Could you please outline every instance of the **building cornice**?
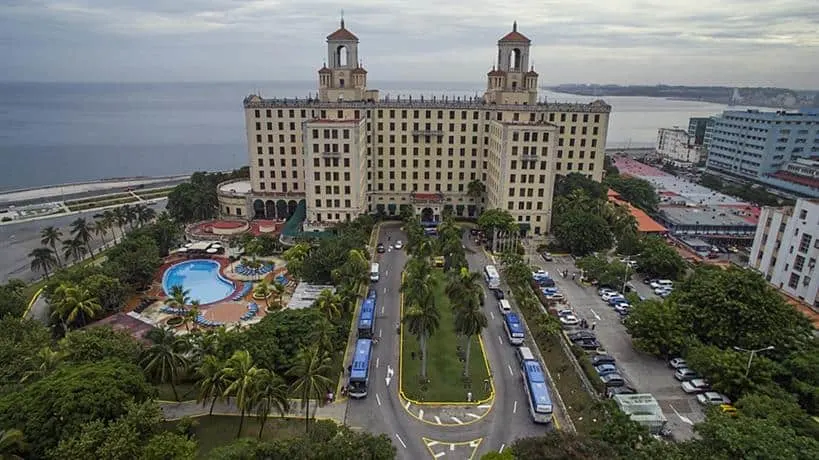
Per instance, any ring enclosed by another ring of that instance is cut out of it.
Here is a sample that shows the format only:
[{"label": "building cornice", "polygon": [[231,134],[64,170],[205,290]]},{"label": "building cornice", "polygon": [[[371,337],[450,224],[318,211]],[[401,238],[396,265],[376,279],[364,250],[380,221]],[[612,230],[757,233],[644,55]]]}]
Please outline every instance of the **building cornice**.
[{"label": "building cornice", "polygon": [[611,106],[601,100],[597,100],[590,103],[568,103],[540,102],[536,104],[497,104],[487,103],[483,99],[461,100],[443,100],[403,99],[399,100],[385,99],[371,102],[359,101],[340,101],[325,102],[315,99],[282,98],[278,99],[264,99],[256,95],[250,95],[244,99],[244,109],[295,108],[318,109],[460,109],[503,111],[536,112],[568,112],[611,113]]}]

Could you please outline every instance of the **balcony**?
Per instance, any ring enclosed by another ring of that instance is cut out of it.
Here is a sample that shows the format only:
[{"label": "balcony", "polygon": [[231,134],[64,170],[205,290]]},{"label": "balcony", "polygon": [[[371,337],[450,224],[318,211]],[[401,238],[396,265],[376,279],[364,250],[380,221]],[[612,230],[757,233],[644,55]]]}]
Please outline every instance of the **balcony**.
[{"label": "balcony", "polygon": [[432,203],[440,203],[445,201],[445,195],[441,192],[430,192],[426,193],[416,192],[412,191],[414,192],[410,192],[410,197],[411,201],[415,204]]}]

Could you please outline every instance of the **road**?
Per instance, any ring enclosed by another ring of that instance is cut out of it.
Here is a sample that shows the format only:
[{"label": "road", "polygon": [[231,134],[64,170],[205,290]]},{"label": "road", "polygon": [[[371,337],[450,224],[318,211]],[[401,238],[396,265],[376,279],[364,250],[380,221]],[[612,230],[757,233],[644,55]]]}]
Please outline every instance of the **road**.
[{"label": "road", "polygon": [[[432,458],[478,458],[484,453],[508,447],[516,438],[541,435],[549,428],[532,423],[528,413],[525,394],[519,377],[512,347],[497,337],[502,337],[501,320],[492,296],[488,297],[486,311],[490,324],[482,335],[491,369],[496,393],[494,405],[485,417],[468,424],[449,426],[437,424],[430,414],[439,409],[425,405],[426,415],[424,422],[409,413],[398,393],[399,382],[398,355],[400,340],[396,330],[400,320],[400,296],[401,274],[408,255],[402,250],[392,250],[376,256],[380,266],[381,279],[376,285],[378,290],[376,329],[379,342],[375,347],[368,395],[365,399],[349,401],[346,423],[351,426],[361,428],[374,433],[385,433],[398,449],[398,458],[409,459]],[[377,240],[387,245],[398,240],[407,240],[398,223],[382,225]],[[480,272],[487,262],[483,252],[472,246],[467,246],[467,257],[471,270]],[[386,378],[389,368],[394,371],[388,385]]]},{"label": "road", "polygon": [[[672,370],[661,360],[635,350],[630,337],[616,312],[601,300],[595,288],[581,285],[571,279],[571,274],[580,270],[575,267],[573,259],[567,256],[556,256],[553,262],[546,262],[537,254],[532,251],[527,251],[530,263],[553,274],[556,283],[566,297],[569,304],[580,317],[595,325],[595,333],[608,354],[614,356],[623,374],[633,387],[641,392],[650,393],[658,400],[666,417],[675,440],[686,440],[694,437],[691,422],[696,423],[704,420],[704,415],[694,396],[687,395],[681,390],[680,383],[674,378]],[[632,283],[640,294],[648,298],[657,298],[641,280],[635,279]],[[568,270],[570,277],[564,278],[557,274],[564,270]]]},{"label": "road", "polygon": [[[85,218],[93,222],[93,216],[100,211],[89,211],[76,214],[64,215],[56,215],[49,218],[17,223],[12,223],[0,226],[0,283],[4,283],[11,279],[18,279],[28,282],[39,280],[43,274],[30,271],[31,260],[29,254],[32,250],[42,246],[40,242],[40,233],[43,228],[50,226],[56,226],[62,230],[63,238],[70,238],[70,223],[78,218]],[[165,209],[166,199],[148,206],[159,212]],[[103,244],[102,240],[95,237],[91,244],[92,249],[96,252]],[[110,232],[106,239],[110,241],[111,237]],[[60,254],[62,259],[62,249],[58,247]]]}]

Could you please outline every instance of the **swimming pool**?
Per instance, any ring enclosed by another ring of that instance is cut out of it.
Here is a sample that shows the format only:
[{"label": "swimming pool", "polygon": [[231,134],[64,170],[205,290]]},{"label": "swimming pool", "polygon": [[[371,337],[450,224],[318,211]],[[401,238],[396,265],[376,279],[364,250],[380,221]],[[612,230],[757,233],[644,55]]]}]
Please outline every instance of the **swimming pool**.
[{"label": "swimming pool", "polygon": [[185,290],[189,290],[189,297],[193,300],[197,300],[202,304],[212,303],[226,298],[231,295],[235,288],[233,283],[222,277],[219,263],[211,260],[191,260],[174,265],[165,271],[162,282],[164,292],[169,296],[173,286],[181,285]]}]

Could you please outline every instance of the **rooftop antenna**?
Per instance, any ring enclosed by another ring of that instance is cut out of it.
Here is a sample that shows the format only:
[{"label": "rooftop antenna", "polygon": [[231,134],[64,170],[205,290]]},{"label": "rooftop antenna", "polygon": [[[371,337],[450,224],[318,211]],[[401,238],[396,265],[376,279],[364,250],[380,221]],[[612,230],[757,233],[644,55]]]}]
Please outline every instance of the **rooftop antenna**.
[{"label": "rooftop antenna", "polygon": [[341,17],[340,24],[342,29],[346,28],[345,27],[344,18],[344,11],[342,8],[340,13]]}]

